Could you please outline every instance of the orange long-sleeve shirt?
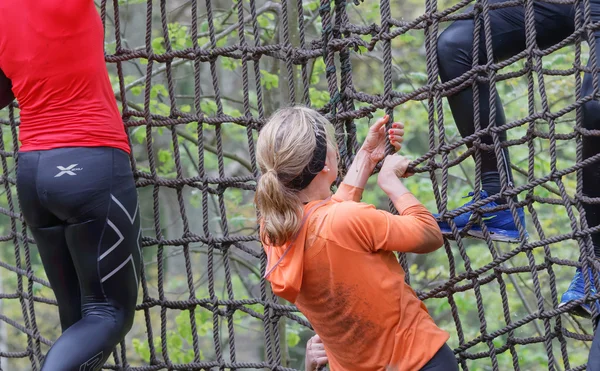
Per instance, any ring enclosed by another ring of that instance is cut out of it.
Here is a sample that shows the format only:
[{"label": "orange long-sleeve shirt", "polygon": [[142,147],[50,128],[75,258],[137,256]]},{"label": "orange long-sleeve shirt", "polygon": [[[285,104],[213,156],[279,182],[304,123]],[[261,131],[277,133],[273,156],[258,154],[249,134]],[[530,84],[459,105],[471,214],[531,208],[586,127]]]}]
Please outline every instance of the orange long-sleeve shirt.
[{"label": "orange long-sleeve shirt", "polygon": [[392,251],[423,253],[434,251],[443,244],[442,236],[434,217],[412,194],[405,194],[393,202],[401,215],[395,215],[359,201],[363,190],[342,184],[336,194],[328,201],[314,201],[305,206],[305,214],[312,210],[287,254],[283,254],[289,245],[279,247],[265,246],[269,258],[268,269],[273,271],[267,276],[276,294],[294,303],[307,318],[323,341],[329,360],[331,370],[366,371],[385,370],[416,371],[423,367],[448,340],[450,334],[438,328],[413,290],[404,281],[405,273]]}]

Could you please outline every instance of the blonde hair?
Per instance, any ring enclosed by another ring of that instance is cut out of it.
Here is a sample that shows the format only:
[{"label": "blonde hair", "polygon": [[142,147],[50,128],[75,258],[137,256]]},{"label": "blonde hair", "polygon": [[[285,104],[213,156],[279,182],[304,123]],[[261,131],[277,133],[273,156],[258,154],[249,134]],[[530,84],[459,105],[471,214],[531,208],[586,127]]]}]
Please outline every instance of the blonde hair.
[{"label": "blonde hair", "polygon": [[261,224],[260,237],[263,243],[280,246],[289,240],[300,229],[303,211],[302,204],[298,196],[299,191],[290,187],[289,183],[296,178],[301,175],[313,157],[317,146],[316,136],[325,135],[329,149],[337,150],[331,131],[332,125],[319,113],[307,107],[296,106],[278,110],[270,118],[266,125],[261,129],[257,143],[257,160],[262,174],[258,181],[255,196],[255,203],[260,213]]}]

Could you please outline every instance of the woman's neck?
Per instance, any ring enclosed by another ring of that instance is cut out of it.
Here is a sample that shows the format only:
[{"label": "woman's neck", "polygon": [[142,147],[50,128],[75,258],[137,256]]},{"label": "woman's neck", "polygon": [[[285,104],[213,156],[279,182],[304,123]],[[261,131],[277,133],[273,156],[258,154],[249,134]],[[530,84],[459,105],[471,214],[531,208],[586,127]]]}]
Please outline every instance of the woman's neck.
[{"label": "woman's neck", "polygon": [[300,200],[305,204],[310,202],[319,200],[323,200],[331,196],[331,192],[329,187],[324,184],[315,184],[311,183],[306,189],[302,190],[299,194]]}]

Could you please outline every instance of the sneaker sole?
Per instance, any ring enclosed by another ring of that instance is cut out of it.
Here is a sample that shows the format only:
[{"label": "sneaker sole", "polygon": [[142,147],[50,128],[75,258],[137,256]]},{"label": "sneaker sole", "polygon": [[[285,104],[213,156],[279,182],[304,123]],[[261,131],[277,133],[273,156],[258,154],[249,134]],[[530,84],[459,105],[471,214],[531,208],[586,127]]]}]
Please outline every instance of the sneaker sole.
[{"label": "sneaker sole", "polygon": [[[492,240],[493,241],[515,243],[520,243],[520,238],[518,232],[511,234],[502,233],[498,230],[494,228],[488,228],[488,231]],[[482,230],[478,229],[472,229],[467,232],[467,235],[475,238],[485,240],[485,238]],[[439,227],[444,237],[449,239],[454,240],[454,236],[452,233],[451,229]],[[458,232],[461,233],[462,232],[462,228],[458,228]],[[528,239],[528,235],[526,232],[526,240]]]},{"label": "sneaker sole", "polygon": [[[500,233],[491,228],[487,228],[492,241],[504,242],[513,243],[521,243],[518,233],[516,235],[512,235]],[[467,234],[475,238],[485,240],[484,234],[482,230],[475,230],[471,229]],[[525,240],[529,239],[527,233],[525,236]]]},{"label": "sneaker sole", "polygon": [[[586,318],[591,318],[591,313],[584,307],[580,305],[567,312],[568,313],[581,317]],[[558,306],[559,309],[564,306],[568,304],[568,302],[566,303],[560,303]]]}]

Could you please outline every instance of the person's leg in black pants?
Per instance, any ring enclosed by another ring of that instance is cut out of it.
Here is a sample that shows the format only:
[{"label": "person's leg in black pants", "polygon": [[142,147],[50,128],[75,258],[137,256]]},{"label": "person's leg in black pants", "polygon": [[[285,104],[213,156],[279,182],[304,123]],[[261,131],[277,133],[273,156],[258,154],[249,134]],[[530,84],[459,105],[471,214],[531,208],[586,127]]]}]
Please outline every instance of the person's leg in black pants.
[{"label": "person's leg in black pants", "polygon": [[[595,198],[600,197],[600,162],[596,162],[582,169],[583,191],[584,196]],[[583,128],[590,130],[600,130],[600,103],[596,97],[583,105]],[[561,306],[571,301],[583,298],[585,294],[584,286],[585,282],[582,268],[577,268],[575,275],[567,291],[562,295]],[[583,160],[600,153],[600,136],[584,136],[582,141],[583,147]],[[600,225],[600,204],[595,204],[583,202],[588,229]],[[582,97],[590,96],[594,93],[593,88],[593,73],[585,73],[582,89]],[[600,22],[600,0],[591,0],[591,22]],[[587,317],[591,316],[592,310],[589,304],[584,304],[574,309],[572,313]],[[591,235],[595,257],[600,259],[600,232]],[[595,31],[593,43],[595,47],[596,63],[600,65],[600,31]],[[596,288],[594,281],[593,271],[590,267],[588,274],[591,285],[591,294],[596,294]],[[593,65],[590,57],[587,66],[592,69]],[[596,302],[597,314],[600,314],[600,305]]]},{"label": "person's leg in black pants", "polygon": [[58,305],[60,322],[62,331],[66,331],[69,327],[81,319],[81,295],[76,271],[67,245],[65,233],[65,226],[62,221],[41,205],[36,188],[35,177],[30,175],[37,173],[37,160],[33,158],[31,154],[20,154],[19,167],[17,181],[18,193],[21,207],[30,230],[35,241],[49,282],[54,292]]},{"label": "person's leg in black pants", "polygon": [[[464,74],[472,69],[474,30],[475,24],[473,19],[454,21],[438,38],[438,60],[440,76],[444,83]],[[505,60],[524,50],[526,46],[526,41],[524,17],[525,9],[521,6],[496,9],[489,12],[494,62]],[[572,6],[534,2],[538,46],[545,48],[562,40],[573,32],[574,27]],[[474,119],[473,90],[471,86],[447,98],[456,124],[463,138],[475,132]],[[519,233],[509,209],[503,211],[484,214],[484,221],[494,240],[514,242],[519,241]],[[481,151],[482,193],[483,197],[499,193],[501,187],[497,160],[494,151]],[[480,128],[485,128],[489,126],[490,96],[488,84],[478,84]],[[494,104],[496,111],[494,125],[499,126],[506,123],[501,99],[497,94]],[[482,24],[479,41],[478,60],[479,64],[487,64],[484,28]],[[508,151],[505,147],[500,162],[509,176],[509,182],[513,182]],[[465,213],[453,219],[460,230],[469,220],[472,213]],[[481,226],[475,226],[470,232],[471,236],[482,237]],[[487,144],[493,144],[492,136],[483,136],[481,142]],[[445,223],[439,223],[443,232],[450,233],[450,227]],[[524,226],[523,209],[519,207],[519,218]],[[505,202],[503,198],[487,206],[492,207]],[[506,133],[499,133],[501,142],[506,140]],[[490,3],[499,3],[505,0],[490,0]]]},{"label": "person's leg in black pants", "polygon": [[[588,361],[586,371],[600,371],[600,328],[596,327],[595,333],[588,357]],[[598,321],[598,316],[595,321],[597,327]]]},{"label": "person's leg in black pants", "polygon": [[80,371],[99,370],[115,347],[125,336],[132,326],[136,305],[141,260],[140,239],[140,224],[137,194],[127,154],[119,150],[110,148],[67,148],[54,150],[20,153],[17,182],[22,211],[36,241],[46,271],[58,302],[63,333],[49,350],[41,371]]},{"label": "person's leg in black pants", "polygon": [[[443,81],[448,81],[461,75],[471,69],[474,20],[462,20],[455,22],[439,36],[438,52],[440,75]],[[524,8],[520,6],[494,10],[490,12],[493,50],[495,60],[500,61],[511,57],[525,49],[526,43],[524,20]],[[540,48],[547,48],[561,41],[574,31],[574,18],[575,12],[571,5],[559,5],[534,2],[537,43]],[[473,90],[468,88],[448,98],[453,115],[461,135],[466,136],[474,133],[473,108]],[[497,193],[500,188],[496,157],[493,152],[483,152],[482,157],[482,188],[489,194]],[[600,164],[596,163],[583,169],[583,193],[589,197],[600,197]],[[600,129],[600,103],[595,99],[583,105],[583,126],[588,129]],[[572,283],[561,299],[561,305],[583,297],[584,278],[581,269],[578,269]],[[489,126],[489,85],[479,84],[480,104],[480,123],[483,128]],[[600,137],[587,136],[583,140],[583,151],[584,159],[597,154],[600,147]],[[588,227],[597,226],[600,222],[600,205],[588,204],[584,203]],[[496,119],[495,125],[503,125],[505,121],[501,99],[497,96],[495,101]],[[586,72],[582,89],[584,97],[593,93],[592,75]],[[592,14],[592,22],[600,20],[600,0],[591,0]],[[484,41],[484,33],[482,28],[480,39],[479,64],[487,62]],[[596,257],[600,257],[600,233],[595,233],[592,237]],[[583,305],[575,310],[576,314],[587,316],[591,313],[589,305]],[[600,64],[600,32],[596,31],[595,40],[597,60]],[[461,215],[455,219],[458,225],[465,225],[470,215]],[[490,224],[503,219],[500,214],[490,220]],[[508,164],[508,152],[504,151],[505,157],[500,163]],[[483,137],[482,142],[492,144],[491,138]],[[442,229],[449,229],[448,225],[441,224]],[[511,173],[507,165],[506,172]],[[500,0],[490,0],[495,3]],[[505,138],[504,132],[501,138]]]}]

